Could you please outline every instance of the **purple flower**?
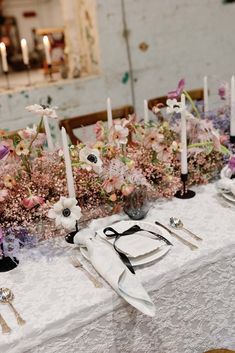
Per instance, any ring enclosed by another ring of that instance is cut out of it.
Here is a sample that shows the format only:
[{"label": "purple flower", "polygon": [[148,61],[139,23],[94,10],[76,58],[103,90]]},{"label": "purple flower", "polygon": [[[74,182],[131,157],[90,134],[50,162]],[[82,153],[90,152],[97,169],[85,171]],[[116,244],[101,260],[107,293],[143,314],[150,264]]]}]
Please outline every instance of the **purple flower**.
[{"label": "purple flower", "polygon": [[8,147],[4,146],[5,145],[0,145],[0,160],[4,158],[9,152],[9,151]]},{"label": "purple flower", "polygon": [[0,245],[2,243],[3,237],[3,232],[1,226],[0,228]]},{"label": "purple flower", "polygon": [[186,80],[182,79],[178,82],[178,86],[177,86],[176,90],[168,92],[168,98],[173,99],[175,98],[176,100],[179,96],[180,97],[183,92],[185,85],[185,81]]},{"label": "purple flower", "polygon": [[226,86],[227,85],[223,84],[218,88],[218,94],[222,100],[225,100],[226,98],[227,93],[226,90]]},{"label": "purple flower", "polygon": [[229,168],[233,171],[235,171],[235,156],[234,156],[229,160],[228,164]]}]

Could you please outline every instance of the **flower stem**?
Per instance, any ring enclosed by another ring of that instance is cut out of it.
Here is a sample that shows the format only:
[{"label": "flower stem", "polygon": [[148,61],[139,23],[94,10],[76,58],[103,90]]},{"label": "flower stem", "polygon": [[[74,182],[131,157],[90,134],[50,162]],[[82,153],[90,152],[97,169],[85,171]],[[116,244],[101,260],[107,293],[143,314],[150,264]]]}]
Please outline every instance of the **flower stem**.
[{"label": "flower stem", "polygon": [[38,126],[37,125],[37,130],[35,135],[33,139],[31,141],[29,145],[29,152],[30,150],[29,155],[30,155],[32,151],[32,147],[31,149],[33,143],[36,139],[37,138],[39,133],[42,126],[43,120],[43,116],[42,116]]},{"label": "flower stem", "polygon": [[122,144],[121,147],[122,149],[122,153],[124,157],[126,154],[126,144]]},{"label": "flower stem", "polygon": [[192,108],[196,115],[198,119],[201,119],[201,117],[196,107],[194,102],[186,90],[183,90],[183,92],[190,103],[192,107]]},{"label": "flower stem", "polygon": [[25,167],[26,172],[27,172],[30,178],[31,175],[31,171],[29,161],[27,157],[26,156],[22,156],[21,161],[22,159],[22,162]]},{"label": "flower stem", "polygon": [[[188,145],[188,149],[192,148],[212,146],[213,144],[213,142],[209,141],[205,142],[200,142]],[[223,145],[221,145],[220,150],[221,153],[231,155],[233,154]]]}]

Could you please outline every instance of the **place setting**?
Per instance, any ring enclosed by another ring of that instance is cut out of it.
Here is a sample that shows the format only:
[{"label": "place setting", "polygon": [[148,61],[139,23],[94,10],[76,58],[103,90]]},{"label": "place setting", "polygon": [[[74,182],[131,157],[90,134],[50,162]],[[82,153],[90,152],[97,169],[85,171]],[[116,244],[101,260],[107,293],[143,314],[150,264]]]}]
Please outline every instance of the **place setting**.
[{"label": "place setting", "polygon": [[228,162],[221,171],[220,174],[220,178],[217,182],[216,184],[216,188],[218,192],[218,195],[223,198],[223,203],[229,207],[234,208],[235,206],[235,159],[233,155],[229,160]]},{"label": "place setting", "polygon": [[[138,274],[138,269],[149,267],[157,263],[161,267],[161,261],[166,255],[170,257],[170,251],[173,246],[175,241],[186,248],[190,251],[194,251],[200,248],[203,239],[184,226],[183,222],[179,218],[171,217],[167,226],[157,221],[153,222],[145,220],[152,203],[148,201],[145,193],[140,197],[139,192],[137,197],[131,197],[131,201],[127,200],[128,207],[124,207],[124,211],[128,215],[129,219],[122,220],[123,216],[113,216],[103,219],[92,221],[88,227],[83,229],[79,229],[79,223],[76,225],[77,231],[73,232],[65,237],[68,242],[79,246],[74,250],[70,260],[73,266],[83,271],[96,288],[101,288],[108,283],[122,297],[128,302],[139,310],[147,315],[154,316],[155,309],[150,297],[141,285]],[[93,265],[92,271],[87,266],[87,262]],[[189,235],[187,240],[183,235],[183,233]],[[139,288],[134,294],[133,288]],[[101,281],[102,277],[106,282]],[[195,244],[190,241],[194,240]],[[97,274],[93,274],[96,270]]]}]

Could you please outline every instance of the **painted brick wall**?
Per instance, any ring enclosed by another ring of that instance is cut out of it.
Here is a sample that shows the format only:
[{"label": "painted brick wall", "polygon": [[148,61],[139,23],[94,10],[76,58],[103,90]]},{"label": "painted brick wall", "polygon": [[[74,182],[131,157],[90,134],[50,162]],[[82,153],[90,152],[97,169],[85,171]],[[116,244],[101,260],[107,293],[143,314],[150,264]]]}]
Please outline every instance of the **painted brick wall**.
[{"label": "painted brick wall", "polygon": [[[220,81],[229,79],[231,74],[235,72],[235,41],[234,37],[235,23],[235,3],[223,5],[221,0],[124,0],[125,11],[129,33],[129,40],[133,72],[135,97],[137,112],[142,115],[143,98],[152,98],[164,94],[175,86],[179,78],[185,77],[188,89],[202,86],[202,78],[205,73],[209,76],[209,84],[213,96]],[[101,76],[60,82],[43,87],[6,93],[0,93],[0,128],[16,129],[34,121],[34,117],[24,111],[25,105],[42,102],[46,102],[48,96],[52,97],[52,104],[59,106],[60,116],[69,117],[105,109],[105,101],[107,96],[111,96],[114,106],[132,103],[130,80],[123,84],[124,75],[129,69],[125,39],[123,35],[122,6],[122,0],[97,0],[97,10],[100,36],[101,58]],[[145,43],[149,46],[145,52],[139,48],[139,43]]]}]

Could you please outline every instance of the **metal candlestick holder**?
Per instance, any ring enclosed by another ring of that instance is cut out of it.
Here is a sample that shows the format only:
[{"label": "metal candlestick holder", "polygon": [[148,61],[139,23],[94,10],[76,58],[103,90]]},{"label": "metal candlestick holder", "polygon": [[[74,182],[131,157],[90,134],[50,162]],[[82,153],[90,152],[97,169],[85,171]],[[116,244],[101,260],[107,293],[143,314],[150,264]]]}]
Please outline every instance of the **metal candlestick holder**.
[{"label": "metal candlestick holder", "polygon": [[188,174],[181,174],[182,188],[176,192],[175,197],[182,199],[189,199],[194,197],[195,196],[195,192],[191,190],[190,191],[187,187]]},{"label": "metal candlestick holder", "polygon": [[67,234],[65,237],[66,242],[71,243],[69,244],[74,244],[74,238],[76,234],[77,234],[79,230],[78,228],[78,224],[76,222],[76,229],[73,231]]},{"label": "metal candlestick holder", "polygon": [[9,90],[10,88],[9,75],[8,71],[4,71],[4,73],[6,80],[6,89]]},{"label": "metal candlestick holder", "polygon": [[55,80],[53,78],[52,69],[52,65],[50,64],[48,64],[48,70],[49,78],[49,82],[54,82]]},{"label": "metal candlestick holder", "polygon": [[230,134],[230,142],[233,144],[235,144],[235,136],[231,136]]},{"label": "metal candlestick holder", "polygon": [[[0,272],[7,272],[14,269],[14,268],[18,266],[19,262],[19,260],[15,258],[6,257],[3,255],[1,255],[0,258]],[[1,244],[0,247],[1,253],[3,250],[3,248]]]}]

